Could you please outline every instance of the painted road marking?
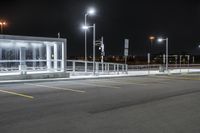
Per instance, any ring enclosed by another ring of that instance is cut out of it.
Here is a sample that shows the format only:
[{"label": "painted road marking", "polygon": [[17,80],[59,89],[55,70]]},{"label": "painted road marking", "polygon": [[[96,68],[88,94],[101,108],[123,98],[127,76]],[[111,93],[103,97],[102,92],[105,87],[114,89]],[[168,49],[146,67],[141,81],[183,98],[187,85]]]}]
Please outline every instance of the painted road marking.
[{"label": "painted road marking", "polygon": [[69,91],[81,93],[85,93],[85,91],[73,89],[63,88],[58,87],[48,86],[39,84],[35,84],[23,83],[26,85],[32,86],[41,87],[53,89],[60,90]]},{"label": "painted road marking", "polygon": [[1,90],[0,91],[1,92],[14,95],[27,98],[32,99],[35,97],[27,95],[20,93],[13,92],[9,91]]},{"label": "painted road marking", "polygon": [[183,80],[198,80],[196,81],[200,80],[200,78],[190,77],[176,77],[162,76],[158,76],[166,79],[170,79]]},{"label": "painted road marking", "polygon": [[[139,83],[135,83],[131,82],[130,84],[130,82],[118,81],[99,81],[102,82],[107,83],[105,82],[109,83],[113,83],[118,84],[129,85],[127,84],[132,85],[146,85],[148,84]],[[125,81],[127,81],[126,79]],[[98,82],[97,80],[96,82]]]},{"label": "painted road marking", "polygon": [[77,84],[81,84],[91,86],[97,87],[110,88],[116,88],[117,89],[121,87],[114,86],[100,85],[93,84],[87,83],[79,83],[81,82],[77,83]]}]

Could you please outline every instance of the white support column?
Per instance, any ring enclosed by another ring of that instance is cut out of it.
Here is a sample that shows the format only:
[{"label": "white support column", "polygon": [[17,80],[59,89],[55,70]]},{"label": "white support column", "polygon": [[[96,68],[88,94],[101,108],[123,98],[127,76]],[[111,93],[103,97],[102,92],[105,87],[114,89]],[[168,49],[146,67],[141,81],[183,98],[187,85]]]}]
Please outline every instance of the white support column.
[{"label": "white support column", "polygon": [[58,71],[58,44],[55,43],[54,46],[54,71]]},{"label": "white support column", "polygon": [[25,63],[26,57],[26,48],[24,47],[20,47],[20,62],[19,69],[21,72],[21,74],[25,74],[25,72],[24,72],[26,69],[26,61]]},{"label": "white support column", "polygon": [[116,72],[116,64],[114,64],[114,72]]},{"label": "white support column", "polygon": [[65,72],[66,66],[66,44],[67,46],[66,42],[64,43],[62,43],[62,56],[61,69],[64,73]]},{"label": "white support column", "polygon": [[50,71],[52,67],[51,62],[51,45],[47,44],[46,45],[46,57],[47,63],[46,61],[47,66],[47,70]]},{"label": "white support column", "polygon": [[37,48],[33,47],[32,52],[32,60],[34,60],[33,63],[33,68],[35,71],[36,65],[36,61],[35,63],[36,57],[36,49]]},{"label": "white support column", "polygon": [[[42,60],[43,58],[43,53],[42,48],[44,47],[40,47],[39,50],[39,59]],[[39,64],[40,67],[43,67],[43,62],[40,61]]]}]

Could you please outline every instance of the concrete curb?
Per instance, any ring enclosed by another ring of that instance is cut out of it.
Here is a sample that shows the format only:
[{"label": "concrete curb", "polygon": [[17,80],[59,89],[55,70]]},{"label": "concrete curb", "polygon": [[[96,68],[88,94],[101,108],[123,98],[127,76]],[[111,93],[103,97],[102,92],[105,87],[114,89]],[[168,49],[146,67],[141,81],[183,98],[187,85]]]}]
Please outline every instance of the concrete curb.
[{"label": "concrete curb", "polygon": [[4,81],[0,81],[0,85],[7,84],[13,84],[28,83],[35,83],[44,82],[59,81],[70,81],[79,80],[83,80],[98,79],[104,79],[119,78],[133,77],[137,77],[150,76],[148,75],[122,75],[118,76],[114,75],[115,76],[110,76],[106,77],[108,76],[102,77],[88,77],[72,78],[57,78],[47,79],[43,79],[27,80],[14,80]]},{"label": "concrete curb", "polygon": [[182,76],[180,75],[195,74],[193,73],[198,74],[200,74],[199,72],[191,72],[189,73],[176,73],[166,74],[168,73],[153,74],[147,75],[149,74],[139,75],[112,75],[92,77],[88,77],[72,78],[56,78],[46,79],[42,79],[26,80],[12,80],[4,81],[0,81],[0,85],[7,84],[13,84],[28,83],[35,83],[44,82],[59,81],[67,81],[82,80],[98,79],[103,79],[118,78],[134,77],[139,77],[154,76],[164,76],[177,75]]}]

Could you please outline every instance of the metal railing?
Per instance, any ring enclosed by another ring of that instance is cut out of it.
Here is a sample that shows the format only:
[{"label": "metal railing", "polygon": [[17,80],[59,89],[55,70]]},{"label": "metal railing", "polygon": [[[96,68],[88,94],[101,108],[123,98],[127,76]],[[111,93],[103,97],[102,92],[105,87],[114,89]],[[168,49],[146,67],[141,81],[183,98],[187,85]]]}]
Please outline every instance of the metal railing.
[{"label": "metal railing", "polygon": [[[117,63],[104,62],[104,63],[99,62],[95,62],[94,66],[95,72],[96,75],[111,74],[125,74],[129,72],[127,71],[145,71],[160,70],[161,67],[165,68],[166,67],[160,64],[146,65],[128,65]],[[78,75],[82,74],[84,75],[88,75],[93,73],[93,62],[91,61],[87,61],[87,69],[85,72],[85,61],[81,60],[66,60],[66,71],[72,74],[73,75]],[[53,72],[60,71],[61,71],[61,60],[57,60],[58,64],[58,68],[55,70],[53,66],[54,66],[54,60],[52,59],[51,61],[52,69],[47,69],[47,68],[46,64],[47,60],[38,59],[40,60],[28,60],[22,61],[25,63],[25,67],[26,66],[24,71],[29,72],[51,71]],[[20,67],[20,60],[0,60],[0,73],[13,73],[11,72],[21,73]],[[171,70],[180,69],[180,73],[182,68],[183,69],[188,69],[188,73],[190,69],[200,69],[200,64],[169,64],[169,70]]]},{"label": "metal railing", "polygon": [[[115,63],[104,62],[104,63],[99,62],[95,62],[95,67],[94,65],[95,73],[96,75],[101,74],[114,74],[127,73],[128,69],[127,65],[123,64]],[[89,61],[86,62],[87,64],[87,70],[85,71],[85,61],[79,60],[68,60],[66,61],[67,67],[67,71],[71,73],[73,75],[77,74],[76,73],[80,74],[81,73],[85,74],[89,74],[93,73],[93,62]]]}]

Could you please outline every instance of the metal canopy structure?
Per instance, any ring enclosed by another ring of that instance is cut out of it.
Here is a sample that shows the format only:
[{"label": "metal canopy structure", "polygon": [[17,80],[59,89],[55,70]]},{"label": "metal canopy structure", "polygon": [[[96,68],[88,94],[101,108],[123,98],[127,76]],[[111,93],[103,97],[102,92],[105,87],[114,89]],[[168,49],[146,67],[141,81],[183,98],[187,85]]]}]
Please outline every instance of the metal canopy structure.
[{"label": "metal canopy structure", "polygon": [[67,57],[66,56],[66,47],[67,43],[66,39],[60,38],[35,37],[25,36],[0,35],[0,73],[13,72],[18,72],[23,73],[29,71],[34,71],[38,73],[39,71],[56,72],[61,71],[59,72],[64,72],[66,68],[65,61]]}]

